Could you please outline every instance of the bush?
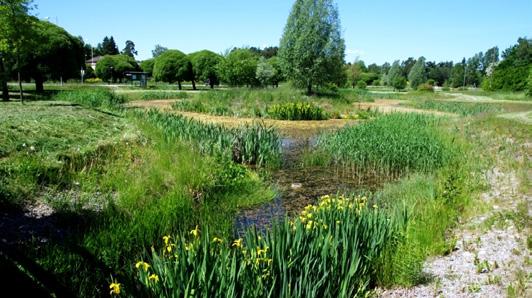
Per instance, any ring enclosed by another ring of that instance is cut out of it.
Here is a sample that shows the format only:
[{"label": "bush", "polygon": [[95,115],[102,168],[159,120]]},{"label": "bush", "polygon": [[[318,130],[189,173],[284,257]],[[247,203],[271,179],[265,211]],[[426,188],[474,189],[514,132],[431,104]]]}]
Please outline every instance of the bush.
[{"label": "bush", "polygon": [[436,83],[434,79],[428,79],[426,83],[427,84],[431,86],[435,86],[436,84]]},{"label": "bush", "polygon": [[84,82],[89,84],[93,84],[102,83],[102,80],[99,78],[89,78],[84,81]]},{"label": "bush", "polygon": [[528,85],[527,96],[528,96],[532,97],[532,68],[531,66],[529,73],[528,81]]},{"label": "bush", "polygon": [[401,76],[397,76],[399,77],[394,78],[392,82],[392,87],[397,90],[403,90],[406,88],[407,82],[406,78],[405,78]]},{"label": "bush", "polygon": [[275,119],[284,120],[324,120],[328,119],[328,115],[319,107],[311,103],[297,102],[299,103],[287,103],[270,106],[267,111],[270,116]]},{"label": "bush", "polygon": [[109,108],[118,108],[121,104],[125,102],[124,97],[118,95],[106,89],[99,88],[97,89],[81,89],[69,91],[64,91],[60,92],[53,97],[53,100],[62,101],[67,101],[79,104],[83,106],[94,108],[98,108],[102,107]]},{"label": "bush", "polygon": [[361,89],[366,89],[367,87],[367,86],[366,82],[365,82],[361,80],[362,81],[358,81],[356,87],[356,88]]},{"label": "bush", "polygon": [[419,85],[417,89],[419,91],[430,92],[434,92],[434,88],[433,85],[427,84],[429,83],[426,83]]}]

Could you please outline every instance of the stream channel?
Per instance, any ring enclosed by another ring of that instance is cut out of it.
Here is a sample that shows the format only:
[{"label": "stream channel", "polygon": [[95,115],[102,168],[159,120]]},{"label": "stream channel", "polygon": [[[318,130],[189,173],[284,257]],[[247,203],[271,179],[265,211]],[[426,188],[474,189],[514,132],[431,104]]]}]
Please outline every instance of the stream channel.
[{"label": "stream channel", "polygon": [[362,175],[346,167],[338,166],[321,166],[303,167],[301,159],[303,154],[315,149],[317,144],[317,135],[299,137],[283,137],[281,142],[282,152],[282,166],[271,174],[271,182],[277,190],[277,195],[272,201],[253,207],[241,209],[237,215],[235,225],[236,233],[241,236],[247,227],[255,226],[259,231],[268,228],[275,220],[281,220],[283,216],[291,217],[299,213],[305,206],[316,203],[321,196],[341,194],[348,195],[372,192],[381,187],[386,181],[380,177],[367,173]]}]

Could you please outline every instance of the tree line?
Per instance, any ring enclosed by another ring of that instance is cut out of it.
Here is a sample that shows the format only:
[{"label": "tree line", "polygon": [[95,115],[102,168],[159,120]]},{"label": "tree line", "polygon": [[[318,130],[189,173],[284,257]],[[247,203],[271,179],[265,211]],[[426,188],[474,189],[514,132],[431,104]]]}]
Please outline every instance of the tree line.
[{"label": "tree line", "polygon": [[[4,100],[8,99],[7,80],[34,80],[37,92],[42,92],[45,80],[63,80],[79,77],[80,69],[85,69],[86,77],[96,76],[107,82],[122,82],[126,71],[142,71],[150,73],[155,81],[174,83],[181,89],[183,82],[191,82],[195,90],[197,81],[207,84],[212,88],[222,82],[231,86],[277,86],[282,81],[289,81],[295,86],[306,90],[308,94],[314,93],[317,88],[342,87],[364,88],[368,85],[385,85],[400,90],[409,86],[414,89],[423,89],[435,86],[451,87],[480,86],[487,90],[505,90],[520,91],[532,88],[532,39],[519,38],[516,44],[499,54],[499,49],[494,47],[455,64],[451,61],[437,62],[428,61],[423,57],[390,63],[365,65],[363,60],[345,64],[345,42],[342,36],[338,10],[333,0],[295,0],[279,45],[262,49],[256,47],[234,48],[221,55],[208,50],[187,54],[157,44],[152,52],[153,58],[138,63],[135,58],[137,54],[134,41],[128,40],[120,52],[113,37],[106,37],[95,47],[85,43],[81,37],[74,37],[62,28],[47,21],[40,20],[30,14],[32,9],[31,0],[0,0],[0,82]],[[104,56],[98,61],[95,72],[83,62],[94,56]],[[22,100],[22,87],[19,83],[20,96]]]}]

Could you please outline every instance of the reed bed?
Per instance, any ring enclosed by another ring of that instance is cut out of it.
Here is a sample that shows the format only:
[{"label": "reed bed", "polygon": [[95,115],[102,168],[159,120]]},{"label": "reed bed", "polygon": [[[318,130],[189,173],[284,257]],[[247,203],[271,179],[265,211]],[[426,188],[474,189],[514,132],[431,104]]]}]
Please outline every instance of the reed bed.
[{"label": "reed bed", "polygon": [[271,118],[281,120],[325,120],[329,119],[328,114],[321,108],[311,103],[303,102],[291,102],[287,103],[273,105],[268,108],[268,114]]},{"label": "reed bed", "polygon": [[318,141],[319,154],[329,157],[321,159],[346,166],[350,166],[367,172],[373,172],[389,176],[394,176],[413,171],[431,172],[451,162],[456,153],[451,138],[436,128],[442,119],[434,116],[415,114],[397,114],[382,115],[376,119],[360,125],[348,127],[337,132],[321,136]]},{"label": "reed bed", "polygon": [[240,127],[236,128],[227,128],[220,125],[204,123],[181,115],[167,114],[159,112],[155,110],[151,110],[147,112],[139,114],[162,131],[167,139],[177,139],[186,141],[196,143],[202,153],[233,160],[238,163],[261,166],[271,165],[273,166],[278,164],[280,160],[280,137],[274,128],[266,126],[264,123],[258,122]]},{"label": "reed bed", "polygon": [[494,113],[503,112],[503,108],[500,104],[486,103],[453,102],[446,101],[426,100],[421,101],[416,101],[411,103],[410,106],[420,109],[430,110],[434,110],[458,114],[464,116],[469,116],[481,114],[486,113]]}]

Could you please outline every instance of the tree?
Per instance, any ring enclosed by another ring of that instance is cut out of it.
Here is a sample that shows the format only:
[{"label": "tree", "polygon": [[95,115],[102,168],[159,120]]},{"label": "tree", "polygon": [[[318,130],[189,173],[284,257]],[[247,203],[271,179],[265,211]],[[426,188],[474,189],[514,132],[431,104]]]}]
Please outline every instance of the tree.
[{"label": "tree", "polygon": [[408,79],[410,83],[411,88],[416,89],[420,85],[426,81],[425,66],[425,58],[423,57],[419,57],[413,66],[408,74]]},{"label": "tree", "polygon": [[98,44],[97,51],[97,52],[99,56],[112,55],[118,55],[119,53],[118,47],[117,47],[115,42],[113,36],[109,37],[105,36],[102,43]]},{"label": "tree", "polygon": [[32,77],[33,77],[36,85],[36,92],[44,92],[44,81],[49,79],[60,80],[66,80],[70,78],[79,77],[80,71],[84,66],[84,50],[82,40],[69,34],[66,30],[48,21],[41,21],[35,18],[34,21],[34,39],[36,43],[31,53],[25,56],[23,69]]},{"label": "tree", "polygon": [[450,79],[449,79],[451,87],[455,88],[459,87],[464,86],[465,67],[466,63],[465,58],[464,58],[461,63],[456,63],[452,69]]},{"label": "tree", "polygon": [[156,81],[161,81],[169,83],[173,83],[177,82],[180,91],[182,88],[182,82],[189,80],[193,82],[193,89],[196,89],[195,86],[194,76],[192,64],[188,56],[178,50],[168,50],[156,57],[153,72],[153,76]]},{"label": "tree", "polygon": [[275,73],[271,80],[272,85],[276,87],[278,87],[280,82],[284,80],[284,76],[280,61],[278,56],[274,56],[267,60],[268,63],[272,66],[275,71]]},{"label": "tree", "polygon": [[153,58],[145,60],[140,63],[140,67],[144,73],[145,72],[151,74],[153,73],[153,71],[155,60],[156,59]]},{"label": "tree", "polygon": [[153,58],[157,58],[159,56],[163,53],[169,50],[168,49],[168,48],[162,46],[158,44],[157,44],[152,52],[152,56]]},{"label": "tree", "polygon": [[[23,103],[22,77],[22,61],[23,55],[30,53],[34,45],[33,32],[33,19],[28,15],[31,8],[32,0],[0,0],[0,22],[1,26],[0,35],[0,49],[3,59],[4,77],[6,77],[6,61],[11,60],[15,66],[17,73],[17,77],[19,84],[19,93],[21,102]],[[6,100],[6,91],[3,86],[3,100]]]},{"label": "tree", "polygon": [[235,48],[223,59],[219,65],[219,70],[222,81],[232,86],[242,86],[246,85],[251,86],[255,86],[259,84],[256,78],[256,73],[259,57],[254,53],[248,49],[244,48],[240,49]]},{"label": "tree", "polygon": [[501,90],[521,91],[527,89],[527,81],[530,67],[532,67],[532,39],[519,38],[517,44],[505,50],[502,55],[503,59],[495,68],[490,78],[489,77],[491,89],[496,90]]},{"label": "tree", "polygon": [[196,80],[204,82],[208,82],[211,89],[216,85],[219,85],[220,77],[218,71],[218,67],[220,63],[223,59],[223,57],[213,52],[206,50],[195,52],[196,53],[189,54],[190,59],[192,63],[194,73]]},{"label": "tree", "polygon": [[483,75],[486,75],[487,68],[491,65],[495,64],[500,61],[499,60],[499,51],[498,47],[493,47],[489,49],[488,49],[485,54],[483,58],[482,64],[483,66]]},{"label": "tree", "polygon": [[322,86],[328,83],[336,83],[344,74],[344,62],[345,44],[341,34],[341,29],[338,11],[332,0],[296,0],[289,15],[280,44],[279,55],[285,75],[297,86],[306,88],[308,94],[312,94],[313,86]]},{"label": "tree", "polygon": [[276,74],[276,70],[275,69],[264,57],[260,57],[260,59],[257,65],[256,73],[256,77],[263,87],[264,86],[268,87],[267,86],[273,83],[273,78],[274,78]]},{"label": "tree", "polygon": [[133,41],[129,40],[127,40],[125,44],[125,48],[122,50],[122,54],[125,55],[132,57],[136,56],[138,53],[135,48],[135,44]]},{"label": "tree", "polygon": [[127,71],[136,71],[140,69],[136,62],[132,57],[125,55],[106,55],[100,60],[98,62],[96,66],[96,73],[98,77],[105,81],[114,83],[118,81],[121,82],[124,77],[124,73]]},{"label": "tree", "polygon": [[278,52],[278,47],[266,47],[263,49],[255,47],[250,47],[249,49],[256,54],[263,57],[267,59],[277,56]]},{"label": "tree", "polygon": [[401,66],[402,71],[402,75],[406,78],[409,74],[412,68],[416,62],[416,59],[412,58],[414,57],[410,57],[406,60],[402,61]]},{"label": "tree", "polygon": [[359,60],[360,61],[356,61],[349,65],[348,63],[347,68],[347,79],[349,84],[353,87],[354,89],[357,84],[362,78],[362,74],[363,74],[366,68],[364,62]]},{"label": "tree", "polygon": [[386,77],[387,81],[387,85],[391,86],[395,89],[397,90],[401,90],[405,88],[406,86],[406,79],[403,75],[401,66],[398,59],[397,61],[396,59],[392,65]]}]

